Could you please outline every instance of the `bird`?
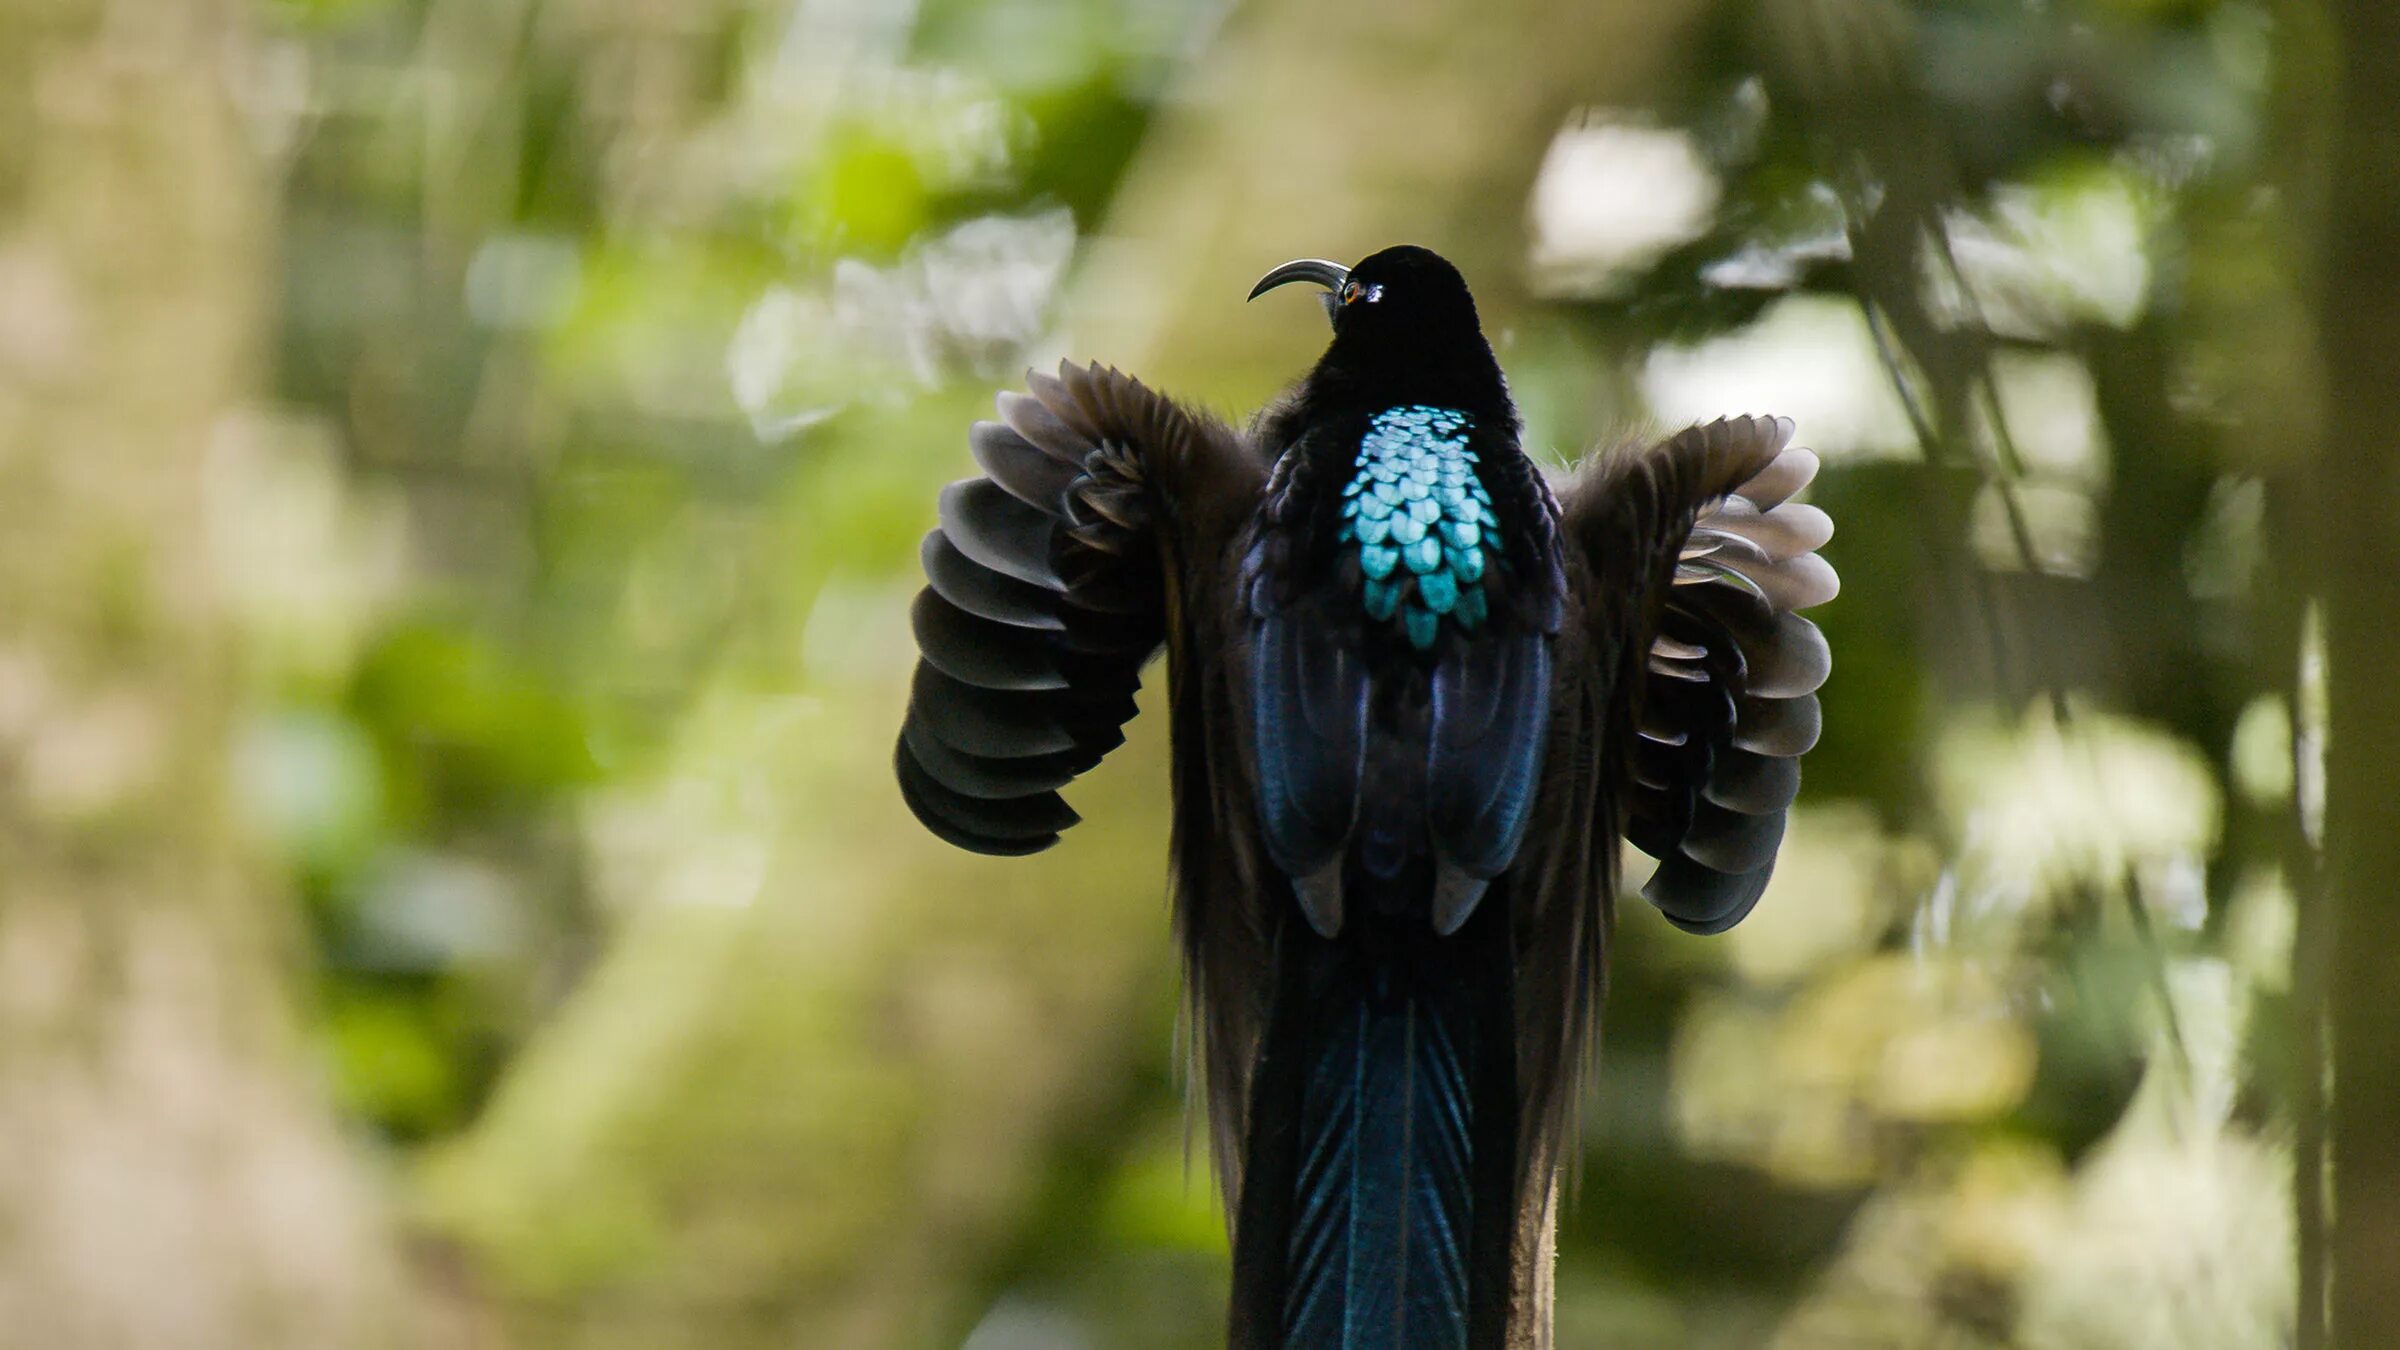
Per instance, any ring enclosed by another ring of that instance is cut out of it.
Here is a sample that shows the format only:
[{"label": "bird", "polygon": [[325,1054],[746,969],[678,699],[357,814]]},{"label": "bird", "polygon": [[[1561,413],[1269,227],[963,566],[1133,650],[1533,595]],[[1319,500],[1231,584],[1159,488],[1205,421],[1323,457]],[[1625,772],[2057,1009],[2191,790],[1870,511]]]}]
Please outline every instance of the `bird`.
[{"label": "bird", "polygon": [[1825,512],[1793,499],[1820,467],[1783,417],[1732,416],[1590,457],[1554,481],[1522,446],[1522,423],[1464,277],[1436,252],[1404,244],[1344,265],[1306,258],[1267,271],[1248,298],[1297,282],[1321,286],[1332,337],[1314,367],[1241,429],[1097,363],[1028,374],[966,438],[979,472],[941,491],[911,621],[920,654],[894,758],[900,795],[933,836],[978,854],[1024,855],[1052,847],[1079,818],[1059,792],[1121,743],[1144,669],[1163,651],[1172,795],[1169,866],[1201,1100],[1232,1234],[1228,1343],[1235,1350],[1498,1350],[1550,1345],[1558,1182],[1594,1056],[1623,839],[1659,861],[1641,893],[1677,928],[1712,935],[1742,921],[1766,889],[1820,714],[1831,654],[1805,610],[1837,594]]}]

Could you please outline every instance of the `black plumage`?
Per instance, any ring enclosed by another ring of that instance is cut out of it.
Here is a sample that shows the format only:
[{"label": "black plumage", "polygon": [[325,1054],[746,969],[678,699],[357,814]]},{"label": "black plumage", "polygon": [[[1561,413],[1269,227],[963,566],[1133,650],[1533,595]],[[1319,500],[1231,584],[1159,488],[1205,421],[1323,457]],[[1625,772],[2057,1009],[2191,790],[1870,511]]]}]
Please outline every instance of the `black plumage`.
[{"label": "black plumage", "polygon": [[1403,246],[1346,268],[1311,261],[1278,268],[1257,289],[1302,279],[1329,287],[1335,338],[1310,374],[1243,434],[1185,409],[1114,370],[1064,366],[969,432],[979,476],[944,490],[912,620],[923,655],[895,759],[903,797],[932,832],[960,847],[1006,855],[1045,849],[1078,819],[1058,791],[1120,741],[1144,664],[1167,653],[1174,784],[1174,884],[1214,1150],[1236,1234],[1231,1340],[1237,1347],[1462,1350],[1547,1343],[1549,1235],[1558,1165],[1597,1017],[1620,836],[1662,860],[1644,893],[1679,927],[1713,933],[1740,921],[1764,890],[1820,716],[1814,693],[1829,670],[1823,638],[1797,611],[1834,595],[1824,513],[1790,500],[1816,469],[1781,419],[1727,419],[1588,463],[1554,489],[1518,447],[1519,422],[1463,279],[1437,255]]}]

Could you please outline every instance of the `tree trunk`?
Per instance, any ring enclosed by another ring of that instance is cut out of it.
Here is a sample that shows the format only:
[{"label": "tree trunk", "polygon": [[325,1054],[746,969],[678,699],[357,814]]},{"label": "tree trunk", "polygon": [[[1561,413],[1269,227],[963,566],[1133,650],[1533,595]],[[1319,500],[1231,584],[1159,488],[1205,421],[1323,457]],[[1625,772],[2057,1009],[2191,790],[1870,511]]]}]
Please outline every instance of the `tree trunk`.
[{"label": "tree trunk", "polygon": [[231,95],[241,72],[240,6],[141,0],[106,7],[18,0],[0,4],[0,633],[0,1215],[10,1245],[0,1268],[0,1324],[10,1345],[53,1347],[331,1347],[394,1344],[402,1280],[375,1202],[307,1075],[290,1007],[292,909],[245,852],[229,798],[229,747],[242,688],[240,654],[211,569],[212,472],[257,381],[269,192]]},{"label": "tree trunk", "polygon": [[2328,382],[2328,436],[2317,466],[2317,546],[2321,550],[2329,688],[2326,839],[2331,961],[2333,1230],[2331,1344],[2348,1347],[2400,1345],[2400,1075],[2400,832],[2392,818],[2400,796],[2400,681],[2393,678],[2400,607],[2400,243],[2400,99],[2400,11],[2385,0],[2344,0],[2337,8],[2344,65],[2324,293],[2323,336]]}]

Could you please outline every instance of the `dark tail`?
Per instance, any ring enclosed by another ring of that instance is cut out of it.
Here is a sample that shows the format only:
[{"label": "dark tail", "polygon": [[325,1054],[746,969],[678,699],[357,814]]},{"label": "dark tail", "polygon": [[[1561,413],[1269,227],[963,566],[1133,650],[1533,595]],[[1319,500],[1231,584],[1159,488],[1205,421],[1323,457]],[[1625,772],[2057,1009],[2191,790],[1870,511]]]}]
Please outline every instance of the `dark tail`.
[{"label": "dark tail", "polygon": [[1278,945],[1278,989],[1253,1089],[1240,1209],[1235,1226],[1232,1343],[1236,1350],[1500,1350],[1506,1334],[1518,1173],[1512,979],[1505,903],[1488,899],[1452,937],[1436,938],[1423,917],[1352,911],[1341,936],[1325,940],[1292,914]]}]

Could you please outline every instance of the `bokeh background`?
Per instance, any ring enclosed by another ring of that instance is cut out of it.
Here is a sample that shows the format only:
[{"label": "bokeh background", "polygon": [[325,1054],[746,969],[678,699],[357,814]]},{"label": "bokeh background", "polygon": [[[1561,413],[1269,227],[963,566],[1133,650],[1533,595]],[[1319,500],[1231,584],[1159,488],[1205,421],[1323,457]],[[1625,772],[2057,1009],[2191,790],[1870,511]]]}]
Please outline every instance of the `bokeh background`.
[{"label": "bokeh background", "polygon": [[[1324,341],[1313,305],[1241,298],[1269,265],[1420,241],[1462,263],[1544,458],[1729,412],[1784,413],[1827,462],[1812,494],[1839,522],[1826,722],[1776,882],[1751,921],[1710,941],[1623,906],[1601,1071],[1560,1239],[1561,1346],[2234,1349],[2326,1345],[2328,990],[2391,948],[2363,919],[2335,941],[2317,857],[2326,823],[2392,834],[2388,800],[2327,784],[2327,713],[2375,664],[2341,658],[2352,559],[2374,556],[2395,383],[2369,378],[2394,289],[2400,36],[2361,0],[1131,0],[0,0],[0,1343],[33,1347],[1207,1347],[1221,1344],[1227,1250],[1188,1116],[1165,897],[1163,734],[1155,719],[1073,795],[1089,822],[1037,860],[980,860],[943,849],[905,816],[887,769],[912,654],[905,612],[936,487],[970,471],[963,431],[1027,365],[1098,356],[1230,415],[1268,399]],[[2342,1083],[2389,1084],[2396,1057],[2371,1008],[2338,1048]],[[2374,1220],[2376,1154],[2332,1172],[2345,1215]],[[2365,1086],[2338,1096],[2361,1122],[2400,1108]],[[2376,1266],[2340,1289],[2374,1313]]]}]

